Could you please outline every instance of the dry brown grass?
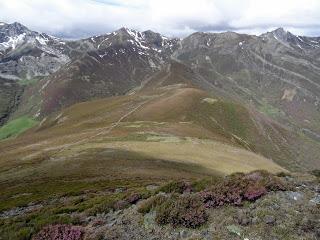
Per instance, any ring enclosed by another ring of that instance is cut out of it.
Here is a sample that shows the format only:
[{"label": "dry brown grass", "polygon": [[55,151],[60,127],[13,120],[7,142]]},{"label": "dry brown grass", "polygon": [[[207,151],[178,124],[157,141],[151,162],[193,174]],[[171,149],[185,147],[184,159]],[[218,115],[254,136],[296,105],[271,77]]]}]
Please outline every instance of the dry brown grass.
[{"label": "dry brown grass", "polygon": [[[141,154],[153,159],[161,159],[175,162],[196,164],[209,169],[226,174],[236,171],[251,171],[257,169],[266,169],[274,172],[284,170],[270,160],[241,148],[239,144],[227,135],[221,133],[221,128],[216,131],[212,121],[206,125],[202,122],[207,118],[200,118],[200,125],[197,118],[189,117],[195,106],[203,105],[202,99],[208,96],[204,91],[191,88],[180,89],[157,90],[155,95],[146,96],[137,94],[98,100],[77,104],[47,118],[38,128],[31,130],[19,138],[2,142],[0,148],[2,154],[0,158],[0,166],[3,173],[16,172],[12,169],[34,166],[40,167],[36,164],[50,163],[50,159],[72,159],[82,151],[87,151],[97,148],[113,148]],[[148,132],[153,132],[160,136],[147,137]],[[206,108],[204,108],[201,114],[206,114]],[[63,165],[63,160],[56,162]],[[131,125],[136,127],[127,127]]]},{"label": "dry brown grass", "polygon": [[124,142],[102,143],[95,143],[81,146],[72,150],[76,152],[88,148],[112,148],[125,150],[140,153],[155,158],[160,158],[175,162],[198,164],[206,168],[226,174],[228,174],[239,171],[242,172],[247,172],[260,169],[264,169],[273,172],[279,172],[284,170],[272,161],[261,156],[243,149],[213,141],[200,140],[196,139],[182,140],[178,142],[169,138],[167,140],[163,138],[163,142]]}]

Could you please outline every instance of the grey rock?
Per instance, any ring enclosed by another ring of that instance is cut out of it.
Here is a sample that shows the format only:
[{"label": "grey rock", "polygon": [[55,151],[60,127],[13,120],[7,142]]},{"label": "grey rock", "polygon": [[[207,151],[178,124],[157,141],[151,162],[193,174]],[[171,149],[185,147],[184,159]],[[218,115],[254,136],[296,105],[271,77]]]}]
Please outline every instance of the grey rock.
[{"label": "grey rock", "polygon": [[240,212],[239,214],[238,212],[237,220],[240,225],[247,225],[251,222],[248,216],[244,213]]},{"label": "grey rock", "polygon": [[259,218],[258,217],[254,217],[254,219],[253,217],[251,221],[252,223],[253,224],[257,224],[259,222]]},{"label": "grey rock", "polygon": [[320,204],[320,194],[317,194],[315,197],[310,200],[310,202],[316,204]]},{"label": "grey rock", "polygon": [[191,234],[189,231],[185,230],[181,230],[179,233],[179,235],[181,239],[185,239],[189,237]]},{"label": "grey rock", "polygon": [[116,188],[115,191],[115,193],[121,193],[125,191],[123,188]]},{"label": "grey rock", "polygon": [[208,230],[204,230],[202,231],[201,232],[201,237],[206,238],[204,239],[209,239],[210,238],[210,234]]},{"label": "grey rock", "polygon": [[41,76],[47,76],[57,71],[62,66],[70,61],[69,55],[65,53],[67,48],[66,42],[61,39],[55,38],[43,33],[39,33],[31,30],[19,23],[8,24],[0,25],[0,74],[3,78],[28,79]]},{"label": "grey rock", "polygon": [[268,215],[264,217],[264,222],[267,224],[274,224],[276,221],[275,217],[271,215]]},{"label": "grey rock", "polygon": [[227,229],[230,233],[240,236],[241,236],[242,230],[239,226],[233,225],[229,225],[228,224]]},{"label": "grey rock", "polygon": [[297,201],[299,201],[303,199],[304,198],[304,194],[299,192],[295,192],[289,191],[287,192],[286,193],[287,197],[292,200]]},{"label": "grey rock", "polygon": [[1,213],[0,214],[0,219],[3,218],[8,218],[18,216],[24,215],[31,212],[39,210],[44,206],[41,204],[36,204],[34,205],[29,205],[26,207],[19,207],[8,210]]},{"label": "grey rock", "polygon": [[151,191],[155,190],[159,188],[159,186],[155,185],[148,185],[147,187],[146,185],[146,190]]}]

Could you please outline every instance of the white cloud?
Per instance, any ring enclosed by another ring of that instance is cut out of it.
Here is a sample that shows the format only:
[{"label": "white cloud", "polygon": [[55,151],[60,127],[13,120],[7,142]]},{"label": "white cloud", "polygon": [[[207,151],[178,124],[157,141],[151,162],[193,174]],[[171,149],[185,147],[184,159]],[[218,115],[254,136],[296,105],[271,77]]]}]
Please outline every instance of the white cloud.
[{"label": "white cloud", "polygon": [[112,31],[123,26],[135,28],[140,30],[151,29],[169,35],[181,36],[196,31],[216,31],[231,30],[252,33],[261,33],[271,28],[282,26],[300,34],[318,34],[320,23],[320,0],[314,0],[200,0],[83,0],[0,0],[0,21],[10,22],[18,21],[33,29],[57,35],[72,36],[78,37]]}]

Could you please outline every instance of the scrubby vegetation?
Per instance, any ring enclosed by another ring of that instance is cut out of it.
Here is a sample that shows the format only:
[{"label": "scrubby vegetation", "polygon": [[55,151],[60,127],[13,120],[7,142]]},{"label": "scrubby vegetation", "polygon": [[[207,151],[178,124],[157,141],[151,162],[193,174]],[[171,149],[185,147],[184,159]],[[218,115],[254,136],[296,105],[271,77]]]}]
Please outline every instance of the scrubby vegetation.
[{"label": "scrubby vegetation", "polygon": [[312,173],[312,174],[318,178],[320,178],[320,169],[316,169],[310,172]]},{"label": "scrubby vegetation", "polygon": [[[39,183],[29,184],[27,188],[22,189],[8,188],[0,198],[0,239],[25,240],[29,240],[42,229],[46,228],[46,226],[54,226],[58,224],[67,225],[79,225],[79,219],[77,214],[82,214],[82,216],[94,216],[98,214],[125,208],[130,206],[140,198],[150,197],[149,192],[143,186],[148,181],[114,180],[113,181],[85,182],[54,182],[46,183],[45,189],[43,184],[39,185]],[[29,206],[40,205],[37,209],[24,213],[22,211]],[[22,197],[22,199],[18,201],[20,195],[16,194],[27,190],[31,193]],[[18,214],[10,215],[10,209],[14,209]],[[127,203],[120,207],[121,200]]]},{"label": "scrubby vegetation", "polygon": [[33,238],[33,240],[48,240],[52,239],[59,240],[81,240],[83,235],[83,231],[81,227],[78,227],[70,225],[63,225],[59,224],[57,225],[51,225],[47,226],[44,228],[37,234]]},{"label": "scrubby vegetation", "polygon": [[153,196],[147,199],[141,203],[138,209],[138,212],[145,214],[149,212],[153,209],[154,209],[158,206],[161,206],[167,199],[168,198],[164,195],[160,194]]},{"label": "scrubby vegetation", "polygon": [[[159,194],[143,202],[140,206],[138,211],[142,213],[146,213],[152,210],[156,210],[156,221],[160,224],[171,224],[174,226],[181,226],[193,228],[197,227],[203,224],[207,221],[207,216],[206,209],[220,206],[228,204],[237,205],[241,205],[245,201],[254,201],[271,191],[283,191],[290,188],[277,177],[265,171],[255,171],[247,174],[239,173],[230,175],[223,179],[215,179],[215,181],[201,181],[201,185],[199,181],[192,184],[180,181],[176,182],[171,182],[159,188]],[[194,189],[202,189],[199,191]],[[160,193],[168,193],[165,195]],[[197,188],[191,186],[198,186]]]},{"label": "scrubby vegetation", "polygon": [[[60,196],[63,202],[58,201],[52,205],[52,199],[49,206],[42,207],[40,211],[12,218],[4,219],[0,220],[0,235],[10,239],[32,239],[36,240],[49,239],[80,239],[86,235],[86,230],[80,226],[86,226],[86,218],[96,217],[100,215],[112,213],[130,211],[132,205],[137,204],[136,211],[142,215],[150,214],[154,214],[154,222],[160,225],[170,225],[174,227],[183,227],[193,229],[197,229],[208,221],[209,217],[210,208],[219,209],[223,206],[233,206],[246,205],[254,202],[269,192],[289,190],[290,186],[282,181],[281,178],[264,171],[255,171],[247,174],[239,173],[224,177],[206,178],[193,181],[172,181],[161,186],[148,188],[142,186],[129,183],[125,186],[119,187],[102,188],[95,191],[81,192]],[[94,224],[104,224],[98,222]],[[77,217],[81,214],[81,218]]]},{"label": "scrubby vegetation", "polygon": [[193,194],[183,195],[179,196],[173,195],[161,204],[157,209],[156,220],[158,224],[171,224],[176,227],[177,226],[182,226],[190,228],[195,228],[205,223],[208,219],[208,215],[203,204],[202,200],[199,195]]},{"label": "scrubby vegetation", "polygon": [[180,193],[180,194],[184,192],[190,192],[192,191],[192,187],[190,183],[189,182],[181,181],[172,181],[167,184],[166,184],[159,188],[157,192],[172,193]]},{"label": "scrubby vegetation", "polygon": [[262,171],[257,171],[247,174],[234,174],[221,181],[205,190],[199,193],[205,203],[206,207],[214,207],[221,206],[227,204],[240,205],[244,200],[252,201],[257,199],[264,195],[269,191],[286,190],[287,186],[278,178],[266,172]]}]

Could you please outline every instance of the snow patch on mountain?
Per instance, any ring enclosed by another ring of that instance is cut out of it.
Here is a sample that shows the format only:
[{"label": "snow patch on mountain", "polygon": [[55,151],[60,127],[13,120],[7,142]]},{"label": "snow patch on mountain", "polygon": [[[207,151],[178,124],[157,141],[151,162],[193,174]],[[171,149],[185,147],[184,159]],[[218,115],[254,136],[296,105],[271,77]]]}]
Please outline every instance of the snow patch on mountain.
[{"label": "snow patch on mountain", "polygon": [[8,41],[0,43],[0,50],[5,50],[9,48],[15,49],[17,46],[18,45],[23,42],[26,36],[26,33],[22,33],[22,34],[12,37],[8,37]]},{"label": "snow patch on mountain", "polygon": [[39,43],[43,45],[47,45],[47,42],[50,40],[41,36],[40,38],[40,36],[36,36],[36,39]]},{"label": "snow patch on mountain", "polygon": [[138,44],[138,46],[144,49],[149,49],[149,47],[144,45],[145,43],[144,34],[135,30],[130,30],[132,29],[125,28],[125,29],[130,36],[133,37],[134,41]]}]

